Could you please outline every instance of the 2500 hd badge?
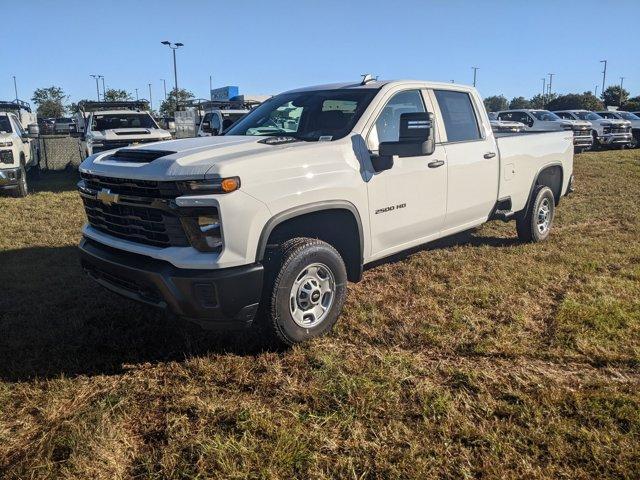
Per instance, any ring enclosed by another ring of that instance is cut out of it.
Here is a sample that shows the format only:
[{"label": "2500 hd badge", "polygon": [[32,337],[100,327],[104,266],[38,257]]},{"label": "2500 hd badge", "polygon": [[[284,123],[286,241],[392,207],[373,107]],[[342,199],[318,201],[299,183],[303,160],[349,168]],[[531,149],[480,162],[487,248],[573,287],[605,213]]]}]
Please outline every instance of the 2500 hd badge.
[{"label": "2500 hd badge", "polygon": [[402,203],[395,206],[390,206],[382,208],[375,210],[375,214],[377,215],[377,214],[389,212],[398,209],[404,208],[406,207],[406,203]]}]

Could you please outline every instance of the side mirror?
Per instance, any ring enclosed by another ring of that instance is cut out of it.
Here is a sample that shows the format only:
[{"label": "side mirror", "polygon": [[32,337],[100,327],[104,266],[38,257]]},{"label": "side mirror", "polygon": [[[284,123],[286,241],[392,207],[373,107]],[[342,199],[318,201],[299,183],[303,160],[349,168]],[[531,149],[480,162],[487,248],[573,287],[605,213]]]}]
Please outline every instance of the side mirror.
[{"label": "side mirror", "polygon": [[412,113],[404,113],[400,115],[400,125],[399,140],[396,142],[381,142],[379,145],[379,153],[380,157],[391,156],[407,157],[426,156],[433,154],[435,146],[433,123],[433,114],[424,112],[416,112]]},{"label": "side mirror", "polygon": [[29,124],[27,127],[28,135],[31,137],[35,137],[39,136],[40,132],[40,129],[38,124]]}]

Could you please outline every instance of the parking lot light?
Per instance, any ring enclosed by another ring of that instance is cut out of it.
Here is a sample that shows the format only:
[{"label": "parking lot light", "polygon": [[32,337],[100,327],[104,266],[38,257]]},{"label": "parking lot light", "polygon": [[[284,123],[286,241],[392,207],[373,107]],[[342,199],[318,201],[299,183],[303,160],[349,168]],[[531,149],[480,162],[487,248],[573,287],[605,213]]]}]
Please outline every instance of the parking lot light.
[{"label": "parking lot light", "polygon": [[176,54],[176,50],[185,44],[178,42],[173,44],[168,41],[162,41],[161,44],[168,46],[172,49],[173,53],[174,74],[175,96],[175,110],[179,109],[178,108],[178,88],[177,75]]}]

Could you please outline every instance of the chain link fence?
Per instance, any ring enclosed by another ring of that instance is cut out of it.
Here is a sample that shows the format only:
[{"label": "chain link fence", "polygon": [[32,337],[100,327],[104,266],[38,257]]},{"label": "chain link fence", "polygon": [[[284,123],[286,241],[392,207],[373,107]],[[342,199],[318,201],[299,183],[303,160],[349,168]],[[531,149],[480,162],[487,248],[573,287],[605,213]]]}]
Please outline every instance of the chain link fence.
[{"label": "chain link fence", "polygon": [[41,171],[57,171],[71,169],[77,169],[82,160],[80,145],[78,138],[63,134],[57,135],[41,135],[36,139],[39,158],[39,166]]}]

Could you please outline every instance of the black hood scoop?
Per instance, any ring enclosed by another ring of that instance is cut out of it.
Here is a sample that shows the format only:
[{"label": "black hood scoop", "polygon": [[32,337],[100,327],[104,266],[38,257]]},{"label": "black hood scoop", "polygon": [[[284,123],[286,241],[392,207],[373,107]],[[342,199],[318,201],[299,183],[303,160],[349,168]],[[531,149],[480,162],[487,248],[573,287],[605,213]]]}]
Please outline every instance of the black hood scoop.
[{"label": "black hood scoop", "polygon": [[162,157],[177,153],[176,151],[153,150],[135,149],[120,149],[106,159],[113,161],[133,162],[140,163],[148,163]]}]

